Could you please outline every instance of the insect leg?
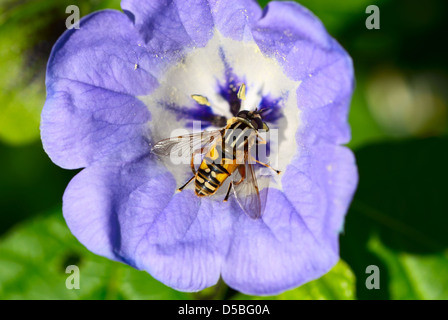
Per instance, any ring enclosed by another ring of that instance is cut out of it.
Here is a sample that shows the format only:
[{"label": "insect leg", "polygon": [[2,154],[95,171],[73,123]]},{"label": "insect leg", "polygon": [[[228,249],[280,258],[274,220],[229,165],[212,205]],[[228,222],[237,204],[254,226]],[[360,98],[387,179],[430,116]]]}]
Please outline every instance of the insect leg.
[{"label": "insect leg", "polygon": [[237,182],[232,181],[230,182],[228,190],[225,198],[224,201],[225,202],[227,201],[230,193],[230,191],[233,185],[238,185],[242,183],[245,179],[245,166],[240,166],[238,169],[241,176],[241,179]]},{"label": "insect leg", "polygon": [[279,174],[282,172],[273,168],[269,165],[261,162],[253,158],[252,160],[268,168],[269,168],[274,171],[278,174]]},{"label": "insect leg", "polygon": [[191,162],[190,166],[191,164],[191,169],[194,175],[196,175],[196,170],[194,165],[194,161],[195,153],[194,151],[191,157]]},{"label": "insect leg", "polygon": [[246,174],[245,170],[245,166],[240,166],[238,169],[241,176],[241,179],[237,182],[235,182],[235,185],[238,185],[242,183],[245,179]]},{"label": "insect leg", "polygon": [[228,190],[224,199],[223,202],[227,202],[229,195],[230,195],[230,191],[232,187],[233,182],[230,182]]},{"label": "insect leg", "polygon": [[201,149],[196,150],[192,153],[191,160],[191,169],[194,175],[193,176],[193,177],[188,180],[182,187],[178,188],[178,191],[182,191],[196,176],[196,170],[194,166],[194,159],[195,155],[202,153],[204,153],[203,152],[205,148],[201,148]]},{"label": "insect leg", "polygon": [[193,179],[197,176],[195,175],[187,181],[183,186],[177,189],[177,191],[182,191]]},{"label": "insect leg", "polygon": [[257,132],[256,134],[257,136],[260,140],[258,143],[263,145],[268,143],[267,142],[264,138],[262,138]]}]

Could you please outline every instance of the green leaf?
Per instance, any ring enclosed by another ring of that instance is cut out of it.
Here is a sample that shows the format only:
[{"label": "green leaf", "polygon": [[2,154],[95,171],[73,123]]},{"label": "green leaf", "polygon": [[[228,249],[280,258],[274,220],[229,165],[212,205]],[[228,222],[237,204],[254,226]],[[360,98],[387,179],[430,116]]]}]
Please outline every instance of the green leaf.
[{"label": "green leaf", "polygon": [[[345,231],[341,239],[341,256],[352,268],[357,278],[357,290],[358,298],[365,299],[448,299],[448,277],[446,271],[448,267],[448,240],[446,233],[448,222],[448,199],[446,195],[446,184],[448,180],[448,138],[429,138],[397,142],[383,143],[364,147],[356,152],[360,179],[360,183],[351,208],[346,220]],[[377,265],[380,271],[380,290],[367,289],[365,285],[366,269],[370,265]]]},{"label": "green leaf", "polygon": [[[0,86],[2,89],[0,93],[0,139],[11,144],[21,144],[31,142],[39,137],[39,126],[40,112],[45,100],[45,93],[43,78],[41,83],[35,82],[25,84],[21,81],[28,75],[28,71],[21,69],[24,64],[24,59],[21,53],[21,39],[25,37],[25,33],[20,30],[12,29],[5,33],[5,28],[0,28],[0,68],[2,71],[0,78]],[[14,37],[7,36],[14,33]]]},{"label": "green leaf", "polygon": [[448,269],[448,251],[443,252],[430,255],[414,254],[403,252],[398,252],[386,246],[378,236],[373,236],[369,239],[368,248],[380,258],[386,264],[389,278],[388,288],[390,291],[391,298],[403,300],[406,299],[428,299],[433,300],[437,299],[446,300],[448,297],[448,273],[443,271]]},{"label": "green leaf", "polygon": [[[69,231],[60,213],[34,219],[36,220],[25,223],[10,231],[0,242],[0,299],[186,299],[191,297],[187,294],[178,292],[158,282],[145,272],[136,270],[119,262],[114,262],[91,253],[80,244]],[[69,264],[79,266],[80,276],[80,289],[67,289],[66,284],[67,277],[71,275],[66,273],[66,268]]]},{"label": "green leaf", "polygon": [[293,300],[350,300],[355,298],[355,277],[350,268],[344,261],[340,260],[336,266],[329,272],[320,278],[305,284],[295,289],[287,291],[277,296],[257,297],[239,294],[234,298],[238,299],[248,299],[255,300],[260,299]]},{"label": "green leaf", "polygon": [[41,142],[36,142],[28,145],[14,147],[0,143],[0,168],[8,168],[2,171],[0,181],[0,236],[12,226],[25,219],[40,212],[46,212],[50,209],[61,205],[64,190],[70,180],[79,170],[65,170],[52,163],[43,149]]}]

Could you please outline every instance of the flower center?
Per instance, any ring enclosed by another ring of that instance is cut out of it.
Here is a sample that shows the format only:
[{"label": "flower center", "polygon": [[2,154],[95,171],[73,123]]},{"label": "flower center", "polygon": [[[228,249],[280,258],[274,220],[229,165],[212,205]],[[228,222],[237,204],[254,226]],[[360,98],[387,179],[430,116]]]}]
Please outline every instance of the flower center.
[{"label": "flower center", "polygon": [[[217,30],[214,36],[204,48],[192,48],[182,60],[168,69],[160,81],[159,87],[150,94],[139,98],[147,105],[151,112],[152,119],[149,123],[151,134],[151,139],[154,143],[160,140],[168,138],[178,129],[183,128],[190,130],[198,120],[201,124],[201,130],[222,128],[226,125],[227,120],[235,116],[242,110],[262,110],[262,120],[267,123],[270,129],[278,129],[278,135],[275,146],[271,143],[270,148],[276,152],[270,155],[270,164],[283,171],[291,160],[297,150],[295,137],[300,121],[300,117],[296,92],[301,82],[289,79],[275,59],[263,55],[256,44],[252,41],[238,41],[223,37]],[[238,94],[239,88],[246,83],[246,90],[245,99],[239,99]],[[183,181],[185,176],[178,180]]]}]

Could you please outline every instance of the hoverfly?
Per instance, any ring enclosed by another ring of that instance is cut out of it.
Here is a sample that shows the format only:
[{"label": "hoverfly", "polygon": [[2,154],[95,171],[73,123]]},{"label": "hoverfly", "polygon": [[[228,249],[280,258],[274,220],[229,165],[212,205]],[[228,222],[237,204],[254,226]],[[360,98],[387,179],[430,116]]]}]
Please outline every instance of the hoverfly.
[{"label": "hoverfly", "polygon": [[[232,189],[239,205],[250,218],[257,219],[261,216],[262,208],[258,184],[253,164],[258,163],[273,170],[280,175],[280,171],[274,169],[267,164],[261,162],[251,155],[250,151],[256,144],[266,144],[265,140],[259,135],[259,130],[269,130],[267,124],[262,121],[261,110],[250,111],[244,110],[238,112],[235,117],[228,119],[226,127],[212,131],[207,131],[161,140],[153,146],[152,151],[158,156],[168,156],[173,153],[178,153],[188,147],[188,156],[192,158],[190,164],[193,176],[177,191],[181,191],[194,180],[195,184],[195,194],[200,197],[214,195],[228,178],[232,177],[224,200],[226,203]],[[199,95],[191,95],[198,104],[210,106],[207,98]],[[241,100],[245,100],[245,84],[239,88],[237,96]],[[194,160],[197,155],[201,155],[202,159],[199,168],[195,168]]]}]

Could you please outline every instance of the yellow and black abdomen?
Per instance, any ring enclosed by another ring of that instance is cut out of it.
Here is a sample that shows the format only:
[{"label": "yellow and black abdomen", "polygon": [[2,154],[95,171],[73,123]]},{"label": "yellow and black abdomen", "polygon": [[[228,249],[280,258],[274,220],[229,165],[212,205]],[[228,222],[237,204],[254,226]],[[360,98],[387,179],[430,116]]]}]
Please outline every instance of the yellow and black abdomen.
[{"label": "yellow and black abdomen", "polygon": [[195,182],[195,192],[197,196],[206,196],[213,195],[238,166],[232,156],[226,155],[222,150],[221,145],[217,145],[211,149],[204,158],[200,166],[197,171]]}]

